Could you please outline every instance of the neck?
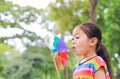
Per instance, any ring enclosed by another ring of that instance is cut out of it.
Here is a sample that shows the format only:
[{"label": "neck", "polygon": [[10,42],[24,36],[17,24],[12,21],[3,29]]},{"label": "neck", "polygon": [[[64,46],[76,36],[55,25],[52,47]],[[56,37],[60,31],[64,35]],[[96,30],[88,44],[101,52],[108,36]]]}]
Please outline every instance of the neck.
[{"label": "neck", "polygon": [[83,56],[83,59],[87,60],[88,59],[93,58],[91,57],[97,56],[96,52],[89,52],[89,53]]}]

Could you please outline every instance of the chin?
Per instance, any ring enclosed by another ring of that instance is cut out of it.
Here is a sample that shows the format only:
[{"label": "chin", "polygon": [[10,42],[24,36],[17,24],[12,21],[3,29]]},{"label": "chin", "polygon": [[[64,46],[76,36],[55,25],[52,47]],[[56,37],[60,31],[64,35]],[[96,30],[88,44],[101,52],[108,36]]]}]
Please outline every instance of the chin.
[{"label": "chin", "polygon": [[77,54],[76,52],[76,56],[82,56],[82,54]]},{"label": "chin", "polygon": [[75,53],[77,57],[78,56],[82,56],[83,54],[79,52],[80,53]]}]

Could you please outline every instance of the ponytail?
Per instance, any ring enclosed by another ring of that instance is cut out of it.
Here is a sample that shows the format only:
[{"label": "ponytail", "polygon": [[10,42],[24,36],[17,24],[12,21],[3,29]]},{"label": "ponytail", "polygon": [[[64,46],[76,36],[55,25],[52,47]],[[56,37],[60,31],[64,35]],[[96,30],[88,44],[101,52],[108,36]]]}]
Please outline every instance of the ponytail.
[{"label": "ponytail", "polygon": [[110,62],[110,57],[108,52],[105,47],[101,42],[98,46],[97,44],[97,55],[103,58],[104,61],[106,62],[108,69],[111,79],[112,79],[112,70]]}]

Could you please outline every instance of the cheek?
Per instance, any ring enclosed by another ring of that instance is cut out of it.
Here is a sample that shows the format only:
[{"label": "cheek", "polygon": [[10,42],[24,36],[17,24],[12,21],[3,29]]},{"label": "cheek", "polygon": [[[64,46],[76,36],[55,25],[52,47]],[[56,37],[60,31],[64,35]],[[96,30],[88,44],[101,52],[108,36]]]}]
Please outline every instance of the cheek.
[{"label": "cheek", "polygon": [[88,46],[88,41],[86,39],[82,39],[77,41],[77,46],[84,47],[84,46]]},{"label": "cheek", "polygon": [[81,55],[82,55],[86,52],[87,52],[89,47],[88,42],[89,41],[84,40],[80,40],[79,42],[78,40],[77,47],[78,51],[77,49],[76,54]]}]

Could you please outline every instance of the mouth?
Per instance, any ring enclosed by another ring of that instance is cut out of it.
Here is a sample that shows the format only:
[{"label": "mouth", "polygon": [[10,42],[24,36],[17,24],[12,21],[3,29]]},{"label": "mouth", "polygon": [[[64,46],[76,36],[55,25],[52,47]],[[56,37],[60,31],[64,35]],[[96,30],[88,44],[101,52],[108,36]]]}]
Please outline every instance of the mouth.
[{"label": "mouth", "polygon": [[77,48],[73,46],[72,48],[75,52],[76,49]]}]

